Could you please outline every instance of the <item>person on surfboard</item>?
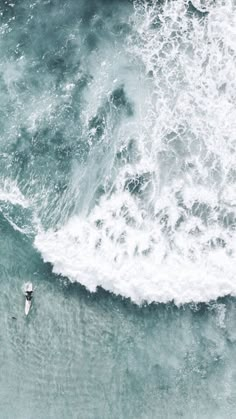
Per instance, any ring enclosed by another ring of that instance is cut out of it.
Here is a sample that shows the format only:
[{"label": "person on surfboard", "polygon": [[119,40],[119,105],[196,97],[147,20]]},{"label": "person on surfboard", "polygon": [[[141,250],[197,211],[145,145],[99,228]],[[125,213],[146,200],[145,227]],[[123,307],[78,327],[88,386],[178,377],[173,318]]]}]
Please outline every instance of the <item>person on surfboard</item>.
[{"label": "person on surfboard", "polygon": [[33,287],[31,282],[29,282],[25,284],[25,298],[26,296],[25,305],[25,313],[27,316],[29,312],[31,307],[32,301],[33,291]]},{"label": "person on surfboard", "polygon": [[25,292],[26,300],[31,301],[32,299],[33,290],[28,291],[28,290]]}]

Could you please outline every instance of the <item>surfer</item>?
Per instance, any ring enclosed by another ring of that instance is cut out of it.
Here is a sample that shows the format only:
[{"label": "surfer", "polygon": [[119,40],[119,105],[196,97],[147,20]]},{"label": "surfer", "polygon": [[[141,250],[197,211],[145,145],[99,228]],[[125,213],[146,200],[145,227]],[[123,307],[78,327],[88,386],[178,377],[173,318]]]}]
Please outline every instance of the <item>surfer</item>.
[{"label": "surfer", "polygon": [[31,301],[32,300],[32,296],[33,292],[32,290],[28,291],[28,290],[25,292],[26,300]]},{"label": "surfer", "polygon": [[29,283],[25,284],[25,298],[26,296],[25,305],[25,313],[27,316],[29,312],[31,307],[33,294],[33,287],[31,282],[27,282]]}]

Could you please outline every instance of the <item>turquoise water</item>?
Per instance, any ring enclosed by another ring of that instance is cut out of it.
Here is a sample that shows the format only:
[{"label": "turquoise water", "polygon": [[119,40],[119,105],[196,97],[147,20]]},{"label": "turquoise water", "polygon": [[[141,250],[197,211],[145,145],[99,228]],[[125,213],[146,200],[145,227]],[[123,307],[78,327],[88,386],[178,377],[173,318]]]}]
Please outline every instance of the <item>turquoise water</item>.
[{"label": "turquoise water", "polygon": [[[236,413],[236,331],[235,279],[236,177],[235,143],[236,51],[234,31],[236,20],[235,6],[231,3],[193,0],[169,2],[145,1],[8,0],[0,3],[0,359],[0,419],[80,418],[84,419],[127,418],[234,418]],[[35,288],[32,307],[28,317],[24,315],[24,284],[30,280]]]},{"label": "turquoise water", "polygon": [[[31,244],[14,231],[1,218],[1,304],[0,308],[1,338],[0,356],[1,360],[0,391],[1,418],[135,418],[233,418],[235,414],[236,338],[235,328],[236,314],[235,300],[229,297],[207,305],[177,307],[172,304],[150,305],[142,308],[100,289],[93,295],[77,284],[72,284],[52,274],[50,266],[45,264],[32,248]],[[24,298],[20,287],[29,277],[37,288],[29,318],[24,316]]]},{"label": "turquoise water", "polygon": [[[16,233],[1,218],[1,347],[0,351],[1,361],[0,389],[2,418],[164,418],[190,418],[233,418],[235,414],[235,382],[236,370],[235,331],[236,311],[234,299],[229,298],[207,305],[177,307],[172,304],[151,305],[141,308],[101,290],[93,295],[77,284],[72,284],[53,275],[49,266],[44,264],[29,242]],[[24,302],[21,287],[26,278],[31,278],[37,288],[31,313],[27,319],[23,314]]]}]

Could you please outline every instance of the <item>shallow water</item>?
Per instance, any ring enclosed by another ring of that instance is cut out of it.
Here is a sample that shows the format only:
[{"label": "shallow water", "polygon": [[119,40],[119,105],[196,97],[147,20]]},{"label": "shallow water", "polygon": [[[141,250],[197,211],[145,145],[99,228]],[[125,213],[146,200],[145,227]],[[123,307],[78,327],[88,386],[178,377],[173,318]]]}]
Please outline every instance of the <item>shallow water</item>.
[{"label": "shallow water", "polygon": [[[91,294],[77,284],[70,284],[66,279],[58,278],[33,250],[31,245],[1,220],[1,259],[0,352],[1,367],[0,392],[1,417],[6,419],[54,418],[216,418],[234,418],[236,410],[235,378],[236,374],[236,334],[235,330],[236,312],[235,300],[229,297],[208,305],[186,306],[178,308],[173,304],[150,305],[142,308],[100,289],[97,293]],[[21,287],[31,277],[36,288],[31,312],[28,317],[24,317],[24,299]],[[14,268],[11,262],[14,256]]]},{"label": "shallow water", "polygon": [[[235,6],[232,2],[186,1],[165,2],[147,1],[6,0],[0,3],[0,363],[0,419],[86,418],[234,418],[236,413],[235,366],[236,349],[235,258],[236,198],[235,109],[236,85]],[[23,288],[26,281],[32,281],[35,288],[33,303],[29,316],[25,318]]]}]

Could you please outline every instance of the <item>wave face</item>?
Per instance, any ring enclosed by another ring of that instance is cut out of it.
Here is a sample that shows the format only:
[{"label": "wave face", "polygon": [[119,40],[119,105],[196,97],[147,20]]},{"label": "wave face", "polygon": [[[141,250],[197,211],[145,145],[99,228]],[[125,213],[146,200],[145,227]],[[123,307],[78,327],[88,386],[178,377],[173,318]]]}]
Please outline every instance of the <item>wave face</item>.
[{"label": "wave face", "polygon": [[0,45],[3,52],[0,64],[1,108],[0,158],[1,177],[17,187],[21,201],[27,204],[36,246],[46,262],[52,262],[54,271],[84,285],[92,292],[99,286],[131,299],[136,303],[173,301],[177,303],[208,301],[227,294],[236,295],[235,273],[236,183],[236,79],[235,6],[230,2],[192,1],[158,2],[154,1],[86,2],[57,2],[57,9],[48,1],[37,1],[33,3],[25,0],[13,8],[9,5],[2,6],[4,18],[0,27]]}]

